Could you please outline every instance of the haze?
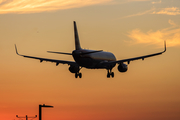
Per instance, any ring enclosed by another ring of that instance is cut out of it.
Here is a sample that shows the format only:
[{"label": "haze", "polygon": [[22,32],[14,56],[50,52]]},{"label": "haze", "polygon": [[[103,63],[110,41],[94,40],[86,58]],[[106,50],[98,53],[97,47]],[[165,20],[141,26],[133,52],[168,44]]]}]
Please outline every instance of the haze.
[{"label": "haze", "polygon": [[[38,105],[43,104],[54,105],[53,109],[43,109],[43,120],[180,120],[180,112],[180,76],[179,72],[180,64],[180,20],[180,0],[82,0],[56,0],[52,1],[42,0],[28,0],[24,1],[20,0],[0,0],[0,56],[1,60],[0,65],[0,120],[18,120],[15,115],[24,116],[26,115],[31,116],[38,115]],[[128,66],[128,71],[125,73],[119,73],[116,66],[113,70],[116,76],[112,79],[106,78],[107,70],[98,70],[82,69],[83,76],[82,79],[75,79],[73,74],[68,71],[69,66],[60,64],[56,67],[55,63],[45,62],[40,63],[40,61],[21,57],[15,54],[14,44],[17,45],[19,53],[35,56],[65,60],[74,60],[71,56],[52,54],[47,53],[46,51],[52,51],[71,52],[75,48],[74,44],[73,21],[76,21],[82,48],[108,51],[114,53],[117,59],[123,59],[159,52],[164,49],[164,39],[167,43],[167,49],[166,53],[156,57],[149,58],[144,60],[132,61]]]}]

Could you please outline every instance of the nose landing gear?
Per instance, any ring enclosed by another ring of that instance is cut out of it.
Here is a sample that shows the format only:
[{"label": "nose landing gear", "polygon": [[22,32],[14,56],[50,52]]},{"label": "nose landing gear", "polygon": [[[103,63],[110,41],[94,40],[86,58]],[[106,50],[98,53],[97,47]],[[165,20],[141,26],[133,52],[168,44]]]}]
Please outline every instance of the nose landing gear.
[{"label": "nose landing gear", "polygon": [[111,72],[111,70],[108,70],[107,77],[108,78],[112,77],[113,79],[114,75],[114,72]]},{"label": "nose landing gear", "polygon": [[82,73],[75,73],[75,78],[79,78],[77,77],[82,78]]}]

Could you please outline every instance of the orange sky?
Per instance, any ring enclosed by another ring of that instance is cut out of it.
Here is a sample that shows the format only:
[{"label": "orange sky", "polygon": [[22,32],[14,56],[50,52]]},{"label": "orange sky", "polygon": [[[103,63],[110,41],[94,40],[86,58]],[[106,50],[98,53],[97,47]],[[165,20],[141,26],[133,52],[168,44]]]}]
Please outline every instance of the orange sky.
[{"label": "orange sky", "polygon": [[[0,66],[0,120],[19,120],[15,115],[24,116],[26,115],[31,116],[38,115],[38,104],[44,104],[53,105],[55,108],[43,108],[43,120],[180,120],[180,76],[179,72],[180,64],[180,20],[180,1],[168,0],[98,0],[95,2],[92,0],[83,1],[77,0],[58,0],[50,2],[46,0],[26,1],[17,0],[11,1],[5,0],[0,2],[1,9],[0,12],[0,52],[1,59]],[[82,79],[75,79],[73,74],[68,71],[69,66],[60,64],[56,67],[55,63],[45,62],[41,63],[37,60],[30,59],[21,57],[15,54],[14,44],[17,45],[19,53],[29,55],[65,60],[74,60],[71,56],[52,54],[45,52],[49,50],[55,51],[70,52],[74,49],[73,21],[76,21],[82,48],[108,51],[114,53],[117,59],[129,58],[163,51],[163,41],[167,40],[167,52],[159,56],[146,59],[143,61],[140,60],[131,62],[128,66],[128,71],[125,73],[119,73],[116,66],[113,70],[116,76],[112,79],[106,79],[107,70],[101,70],[81,69]]]}]

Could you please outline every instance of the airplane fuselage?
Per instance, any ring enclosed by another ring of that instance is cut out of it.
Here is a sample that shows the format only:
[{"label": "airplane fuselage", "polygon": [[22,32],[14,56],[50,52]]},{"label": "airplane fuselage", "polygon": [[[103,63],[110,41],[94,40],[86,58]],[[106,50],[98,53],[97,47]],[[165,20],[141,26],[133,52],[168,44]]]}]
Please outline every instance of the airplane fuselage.
[{"label": "airplane fuselage", "polygon": [[104,64],[107,62],[112,61],[116,61],[116,57],[114,56],[115,55],[109,52],[106,52],[102,51],[89,54],[85,54],[85,53],[94,52],[94,50],[81,49],[79,50],[74,50],[72,53],[74,59],[78,65],[84,67],[92,69],[105,69],[103,68],[108,69],[109,67],[109,69],[113,68],[116,64],[111,64],[111,66],[108,66]]}]

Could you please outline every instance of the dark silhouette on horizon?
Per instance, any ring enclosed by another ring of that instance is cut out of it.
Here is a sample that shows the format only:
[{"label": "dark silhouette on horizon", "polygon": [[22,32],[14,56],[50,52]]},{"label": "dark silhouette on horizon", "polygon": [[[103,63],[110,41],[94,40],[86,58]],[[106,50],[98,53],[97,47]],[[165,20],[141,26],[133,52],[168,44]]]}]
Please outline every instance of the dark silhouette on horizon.
[{"label": "dark silhouette on horizon", "polygon": [[32,119],[37,117],[37,115],[34,116],[36,117],[28,117],[28,115],[27,115],[24,117],[20,117],[17,115],[15,116],[18,118],[26,118],[26,120],[28,120],[28,118],[32,118]]},{"label": "dark silhouette on horizon", "polygon": [[[48,105],[42,104],[44,105],[39,104],[39,120],[42,120],[42,107],[54,108],[53,107],[55,106]],[[26,118],[26,120],[28,120],[28,118],[32,118],[33,119],[37,117],[37,115],[34,116],[36,117],[28,117],[28,115],[27,115],[24,117],[19,117],[17,114],[16,117],[21,119],[22,118]]]},{"label": "dark silhouette on horizon", "polygon": [[40,103],[39,108],[39,120],[42,120],[42,107],[46,107],[53,108],[53,106],[43,104],[42,106]]},{"label": "dark silhouette on horizon", "polygon": [[[118,71],[121,72],[125,72],[129,69],[128,68],[127,64],[129,64],[131,60],[132,61],[142,59],[143,61],[146,57],[147,58],[162,54],[163,53],[166,51],[166,42],[164,42],[164,51],[152,54],[127,59],[117,60],[113,53],[107,52],[102,51],[104,50],[91,50],[83,49],[81,48],[79,38],[76,23],[74,20],[74,28],[75,46],[75,50],[72,51],[72,53],[56,52],[52,51],[48,51],[46,52],[60,54],[69,55],[73,56],[73,57],[75,61],[69,61],[52,59],[37,57],[25,55],[22,55],[18,53],[16,45],[15,44],[16,53],[21,56],[28,58],[37,59],[41,61],[39,62],[47,61],[51,62],[55,62],[57,67],[58,66],[60,62],[62,64],[66,64],[70,65],[69,70],[70,72],[75,74],[75,78],[80,78],[82,77],[82,73],[80,73],[80,71],[84,66],[84,68],[93,69],[106,69],[107,71],[107,78],[114,77],[114,72],[112,72],[112,69],[117,65],[115,64],[119,64],[118,67]],[[126,64],[123,62],[127,62],[128,63]]]}]

